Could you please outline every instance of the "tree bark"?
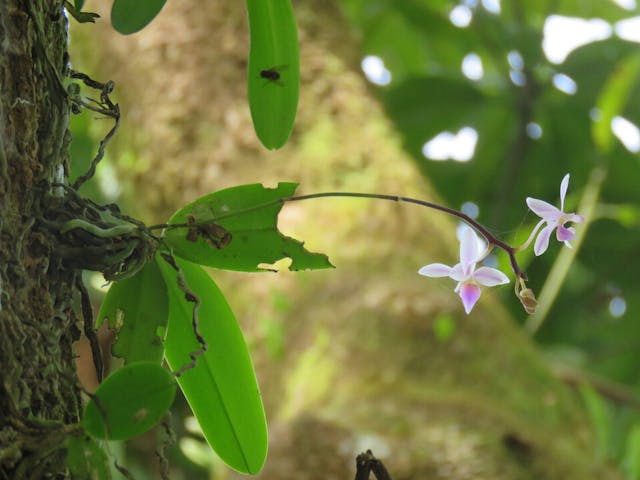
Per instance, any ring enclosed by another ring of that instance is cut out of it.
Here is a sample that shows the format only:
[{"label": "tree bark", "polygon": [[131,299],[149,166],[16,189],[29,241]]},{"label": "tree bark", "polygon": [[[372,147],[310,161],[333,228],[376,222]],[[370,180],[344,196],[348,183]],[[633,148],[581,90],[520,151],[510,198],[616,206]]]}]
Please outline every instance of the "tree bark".
[{"label": "tree bark", "polygon": [[51,260],[56,243],[42,226],[41,221],[54,191],[51,183],[62,182],[67,169],[69,136],[68,129],[69,107],[61,80],[65,75],[68,61],[67,46],[67,22],[61,0],[3,0],[0,4],[0,224],[0,478],[66,478],[66,458],[64,444],[66,425],[78,423],[81,405],[76,380],[72,343],[80,336],[73,310],[73,286],[76,273]]}]

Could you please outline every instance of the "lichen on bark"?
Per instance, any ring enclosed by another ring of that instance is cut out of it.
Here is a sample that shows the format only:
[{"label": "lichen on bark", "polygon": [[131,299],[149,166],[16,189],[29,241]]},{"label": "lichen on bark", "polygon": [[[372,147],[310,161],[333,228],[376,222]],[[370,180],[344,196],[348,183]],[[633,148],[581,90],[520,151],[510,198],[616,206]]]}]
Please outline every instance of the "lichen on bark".
[{"label": "lichen on bark", "polygon": [[68,127],[69,108],[59,79],[64,77],[67,66],[67,22],[61,0],[3,0],[0,4],[0,243],[0,478],[64,478],[66,474],[65,426],[79,422],[81,402],[76,382],[73,343],[79,336],[73,305],[73,284],[76,272],[58,266],[51,261],[52,240],[39,226],[54,179],[67,168],[69,136]]}]

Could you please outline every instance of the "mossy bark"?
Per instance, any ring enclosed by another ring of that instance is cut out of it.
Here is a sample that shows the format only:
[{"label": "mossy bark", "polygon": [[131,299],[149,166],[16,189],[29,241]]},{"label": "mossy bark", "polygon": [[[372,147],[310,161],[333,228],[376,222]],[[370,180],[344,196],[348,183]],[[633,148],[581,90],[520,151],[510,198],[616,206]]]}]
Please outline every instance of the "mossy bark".
[{"label": "mossy bark", "polygon": [[[417,268],[433,261],[453,262],[456,255],[455,223],[439,214],[412,207],[351,199],[301,202],[285,207],[280,217],[286,231],[306,240],[308,248],[328,252],[337,271],[251,275],[214,273],[243,325],[253,353],[271,425],[269,457],[260,479],[347,479],[353,477],[355,453],[369,447],[384,460],[393,478],[465,480],[618,478],[592,456],[593,438],[577,397],[553,376],[535,347],[487,291],[471,316],[465,316],[450,283],[418,277]],[[427,181],[420,176],[359,70],[359,49],[336,1],[294,1],[300,31],[302,78],[300,106],[295,129],[288,145],[276,153],[264,151],[252,131],[246,97],[247,24],[242,1],[169,2],[158,18],[139,35],[116,38],[108,26],[80,28],[92,31],[77,44],[90,68],[116,81],[123,111],[123,129],[112,152],[119,162],[128,199],[152,221],[163,221],[185,201],[226,186],[250,182],[301,181],[301,193],[329,190],[371,191],[436,199]],[[452,321],[456,330],[447,341],[433,333],[438,321]]]},{"label": "mossy bark", "polygon": [[63,77],[67,62],[67,23],[60,0],[3,0],[0,4],[0,275],[0,478],[64,478],[66,470],[64,443],[65,425],[78,423],[80,400],[76,382],[72,343],[79,336],[72,310],[72,285],[74,272],[61,269],[51,261],[52,242],[41,229],[40,222],[56,171],[59,177],[66,168],[68,140],[67,130],[69,109],[59,79]]}]

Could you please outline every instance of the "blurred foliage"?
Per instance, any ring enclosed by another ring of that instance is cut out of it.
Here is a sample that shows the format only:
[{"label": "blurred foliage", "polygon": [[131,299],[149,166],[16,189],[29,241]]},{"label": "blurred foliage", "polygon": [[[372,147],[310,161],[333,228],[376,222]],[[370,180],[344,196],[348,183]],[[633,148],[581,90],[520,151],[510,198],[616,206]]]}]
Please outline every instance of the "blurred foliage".
[{"label": "blurred foliage", "polygon": [[[614,22],[639,15],[639,7],[627,11],[612,1],[595,0],[479,2],[466,0],[459,3],[443,0],[345,0],[343,10],[362,34],[363,54],[378,56],[393,76],[390,83],[377,89],[389,115],[404,138],[404,146],[447,203],[457,208],[469,200],[480,206],[479,220],[516,245],[522,242],[538,218],[526,212],[525,197],[530,196],[557,203],[559,182],[567,171],[572,174],[568,200],[568,212],[576,208],[595,168],[601,168],[607,173],[590,230],[536,338],[544,348],[561,347],[574,353],[562,360],[581,359],[578,366],[639,392],[640,312],[640,277],[633,267],[640,251],[640,188],[640,164],[638,154],[630,152],[612,133],[607,122],[618,115],[640,125],[639,45],[615,36]],[[560,64],[551,63],[543,51],[544,25],[550,14],[590,19],[597,17],[613,26],[610,38],[578,47]],[[469,162],[433,161],[422,155],[423,144],[442,132],[457,132],[464,127],[473,127],[479,134],[473,158]],[[613,458],[622,458],[627,430],[639,419],[637,410],[620,408],[615,416]],[[538,293],[561,247],[555,245],[546,256],[526,260],[531,287]],[[473,52],[482,60],[483,76],[475,81],[466,77],[461,68],[464,57]],[[564,93],[554,86],[553,79],[558,72],[568,76],[578,85],[575,94]],[[511,81],[510,52],[518,52],[522,59],[520,86]],[[471,16],[467,27],[457,27],[449,18],[456,7]],[[526,315],[505,288],[505,298],[515,317],[524,320]],[[613,299],[624,299],[627,311],[615,318],[608,308]],[[541,128],[539,139],[527,132],[533,122]]]}]

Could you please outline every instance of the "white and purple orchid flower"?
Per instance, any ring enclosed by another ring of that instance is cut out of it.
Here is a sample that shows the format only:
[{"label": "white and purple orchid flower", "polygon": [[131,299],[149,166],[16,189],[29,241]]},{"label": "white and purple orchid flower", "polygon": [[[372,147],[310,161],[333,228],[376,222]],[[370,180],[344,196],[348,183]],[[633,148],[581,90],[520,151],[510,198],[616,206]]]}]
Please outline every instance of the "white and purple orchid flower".
[{"label": "white and purple orchid flower", "polygon": [[479,239],[472,229],[467,227],[462,231],[460,243],[460,262],[452,267],[439,263],[433,263],[422,267],[417,273],[430,277],[448,277],[458,282],[454,291],[460,295],[466,314],[469,314],[481,295],[481,286],[489,287],[508,283],[509,279],[504,273],[494,268],[483,266],[476,268],[476,263],[480,261],[484,256]]},{"label": "white and purple orchid flower", "polygon": [[536,256],[543,254],[548,248],[550,236],[556,229],[556,237],[558,241],[563,242],[566,246],[571,247],[570,241],[575,238],[575,229],[572,227],[564,227],[567,222],[579,223],[584,221],[584,217],[575,213],[564,213],[564,202],[569,182],[570,175],[566,174],[561,183],[560,190],[560,209],[542,200],[529,197],[526,198],[526,203],[532,211],[542,219],[536,226],[533,231],[532,236],[543,224],[547,223],[538,234],[534,246],[534,252]]}]

